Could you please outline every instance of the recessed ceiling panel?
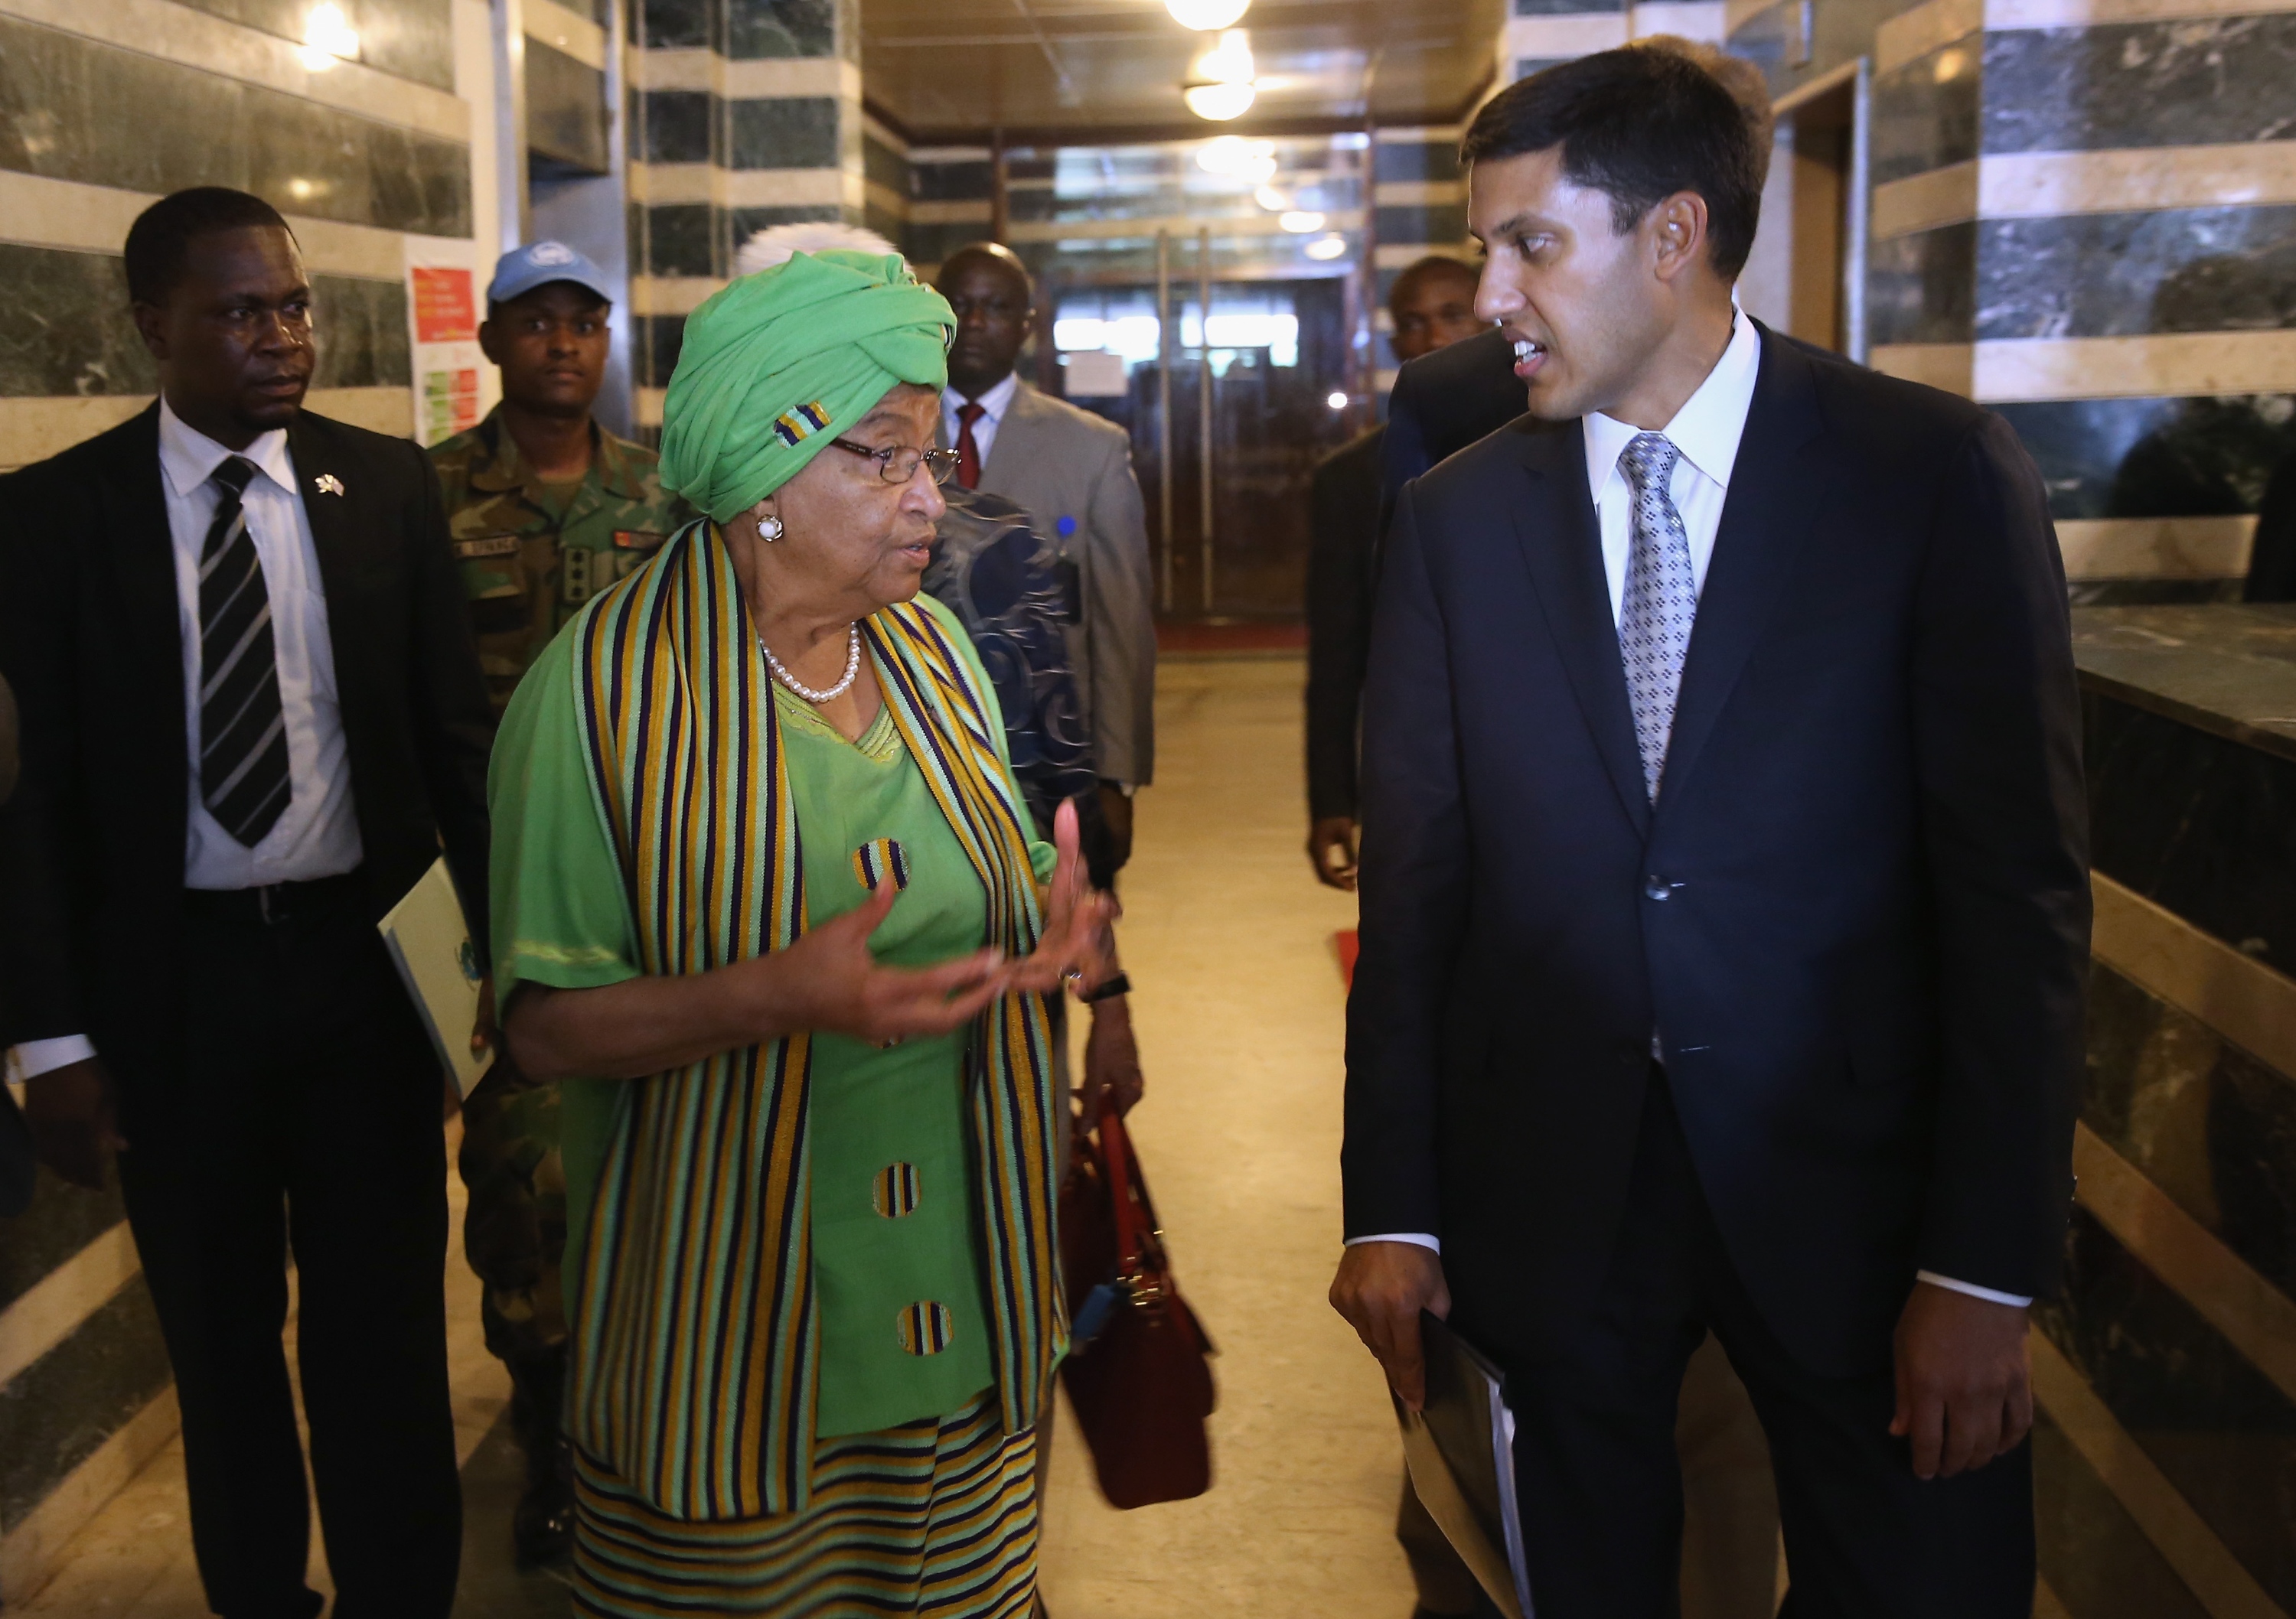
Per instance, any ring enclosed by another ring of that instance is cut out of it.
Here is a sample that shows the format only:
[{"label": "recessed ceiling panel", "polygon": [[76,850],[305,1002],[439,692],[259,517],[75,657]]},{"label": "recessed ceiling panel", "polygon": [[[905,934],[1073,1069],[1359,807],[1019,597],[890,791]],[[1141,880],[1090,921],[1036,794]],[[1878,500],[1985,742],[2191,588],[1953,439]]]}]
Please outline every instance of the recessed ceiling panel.
[{"label": "recessed ceiling panel", "polygon": [[[985,140],[992,129],[1024,130],[1211,127],[1188,117],[1180,89],[1218,37],[1181,28],[1160,0],[862,0],[864,84],[872,102],[919,137]],[[1260,89],[1251,110],[1231,127],[1239,131],[1287,120],[1371,118],[1385,123],[1456,115],[1484,83],[1498,53],[1504,0],[1255,0],[1239,24],[1248,34]]]}]

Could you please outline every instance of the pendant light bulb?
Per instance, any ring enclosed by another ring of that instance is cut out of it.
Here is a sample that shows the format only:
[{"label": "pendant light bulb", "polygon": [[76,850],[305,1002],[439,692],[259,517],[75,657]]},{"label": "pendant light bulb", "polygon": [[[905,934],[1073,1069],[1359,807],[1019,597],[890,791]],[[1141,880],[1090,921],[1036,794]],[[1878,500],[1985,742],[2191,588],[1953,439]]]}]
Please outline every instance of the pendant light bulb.
[{"label": "pendant light bulb", "polygon": [[1184,101],[1192,113],[1209,121],[1226,121],[1239,117],[1250,110],[1256,96],[1256,89],[1251,83],[1215,82],[1186,86],[1184,89]]},{"label": "pendant light bulb", "polygon": [[1234,26],[1248,10],[1250,0],[1165,0],[1166,7],[1173,18],[1185,28],[1200,31],[1218,30]]}]

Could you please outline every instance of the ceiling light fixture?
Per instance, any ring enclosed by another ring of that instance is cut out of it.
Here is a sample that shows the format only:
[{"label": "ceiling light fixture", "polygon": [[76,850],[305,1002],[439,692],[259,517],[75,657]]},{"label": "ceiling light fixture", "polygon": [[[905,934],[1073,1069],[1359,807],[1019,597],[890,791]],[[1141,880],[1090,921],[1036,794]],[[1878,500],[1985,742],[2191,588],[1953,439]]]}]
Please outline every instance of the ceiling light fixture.
[{"label": "ceiling light fixture", "polygon": [[1165,0],[1167,9],[1173,18],[1184,27],[1199,31],[1214,31],[1232,27],[1249,9],[1250,0]]},{"label": "ceiling light fixture", "polygon": [[1256,78],[1256,67],[1247,29],[1233,29],[1221,32],[1214,47],[1197,58],[1191,73],[1191,81],[1250,85]]},{"label": "ceiling light fixture", "polygon": [[[1185,102],[1193,113],[1210,121],[1228,121],[1249,110],[1256,96],[1256,68],[1246,29],[1228,29],[1219,34],[1218,44],[1197,59],[1183,91]],[[1255,180],[1269,177],[1274,170],[1271,150],[1267,174],[1251,176]]]},{"label": "ceiling light fixture", "polygon": [[1274,185],[1261,185],[1255,193],[1255,202],[1265,210],[1280,214],[1292,209],[1292,199]]},{"label": "ceiling light fixture", "polygon": [[360,51],[360,39],[340,6],[329,0],[324,0],[308,12],[299,60],[308,71],[318,72],[331,69],[337,61],[357,60]]},{"label": "ceiling light fixture", "polygon": [[1288,210],[1280,215],[1278,224],[1283,231],[1295,233],[1308,234],[1322,231],[1326,224],[1326,217],[1323,212],[1309,210]]},{"label": "ceiling light fixture", "polygon": [[1321,261],[1329,261],[1343,256],[1348,251],[1348,243],[1343,236],[1335,233],[1320,237],[1308,243],[1303,250],[1308,258]]},{"label": "ceiling light fixture", "polygon": [[1255,86],[1248,83],[1216,83],[1192,85],[1184,87],[1184,100],[1190,111],[1200,118],[1214,122],[1232,120],[1249,110],[1256,97]]}]

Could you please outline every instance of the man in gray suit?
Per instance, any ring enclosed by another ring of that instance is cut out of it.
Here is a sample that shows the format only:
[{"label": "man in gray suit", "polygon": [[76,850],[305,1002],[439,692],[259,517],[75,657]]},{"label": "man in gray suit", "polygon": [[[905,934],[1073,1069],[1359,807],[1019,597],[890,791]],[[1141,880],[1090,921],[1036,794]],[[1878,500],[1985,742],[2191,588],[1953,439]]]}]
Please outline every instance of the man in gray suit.
[{"label": "man in gray suit", "polygon": [[1142,495],[1131,465],[1128,435],[1119,426],[1042,393],[1016,376],[1014,366],[1035,317],[1033,282],[1015,254],[999,243],[978,243],[957,249],[944,261],[936,282],[957,317],[942,418],[943,444],[959,453],[958,482],[1013,501],[1062,548],[1077,572],[1077,618],[1068,628],[1071,667],[1093,728],[1093,747],[1103,807],[1120,867],[1131,843],[1131,794],[1152,780],[1154,644],[1149,551]]}]

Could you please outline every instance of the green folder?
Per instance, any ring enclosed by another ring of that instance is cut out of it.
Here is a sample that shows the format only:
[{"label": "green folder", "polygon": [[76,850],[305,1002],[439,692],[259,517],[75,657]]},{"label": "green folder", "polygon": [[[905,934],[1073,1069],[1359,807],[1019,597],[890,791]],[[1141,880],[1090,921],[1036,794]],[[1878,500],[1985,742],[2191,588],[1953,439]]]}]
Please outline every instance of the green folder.
[{"label": "green folder", "polygon": [[465,1098],[484,1072],[492,1056],[489,1049],[472,1050],[471,1037],[477,1018],[485,975],[445,859],[439,858],[377,926],[448,1077]]}]

